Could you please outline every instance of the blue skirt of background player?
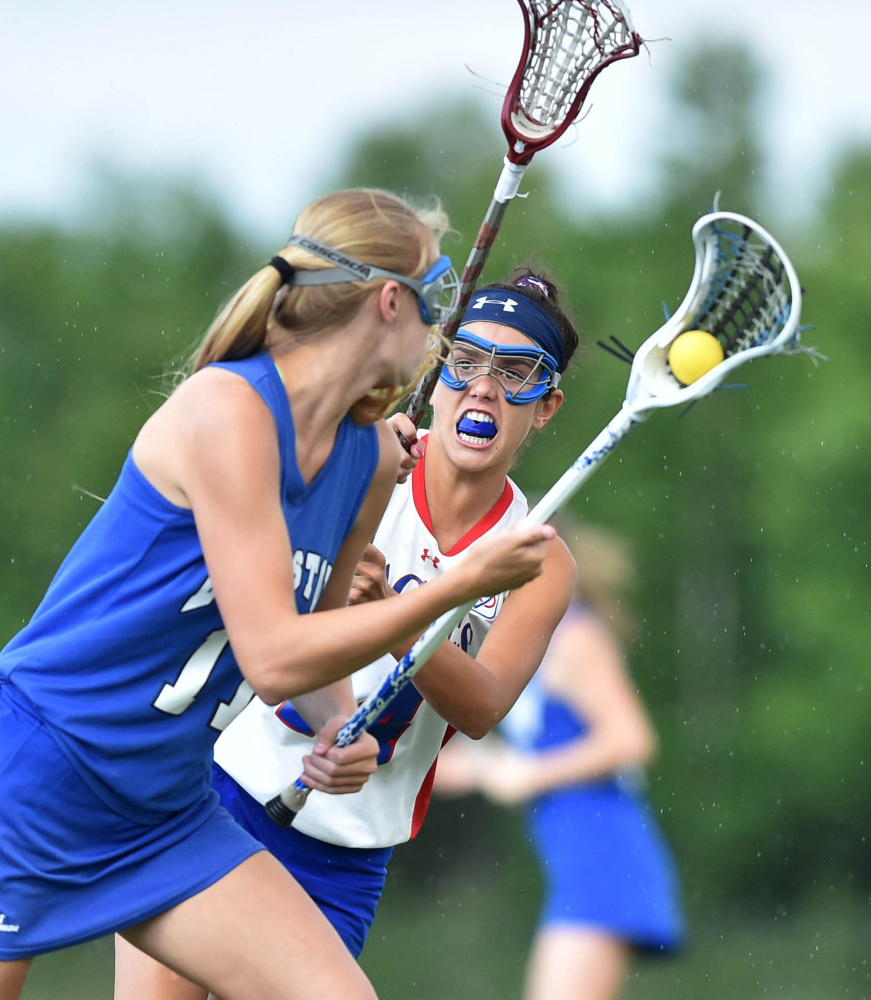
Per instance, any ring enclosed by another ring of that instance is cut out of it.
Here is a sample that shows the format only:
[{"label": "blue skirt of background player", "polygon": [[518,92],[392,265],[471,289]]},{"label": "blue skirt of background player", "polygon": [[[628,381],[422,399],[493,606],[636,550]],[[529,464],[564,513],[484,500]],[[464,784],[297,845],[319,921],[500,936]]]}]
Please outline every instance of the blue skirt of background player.
[{"label": "blue skirt of background player", "polygon": [[685,933],[677,874],[669,851],[644,799],[623,789],[615,780],[564,789],[542,797],[529,807],[527,821],[545,884],[545,897],[540,918],[540,925],[576,924],[600,928],[642,949],[667,953],[680,947]]},{"label": "blue skirt of background player", "polygon": [[[679,878],[671,853],[640,787],[639,776],[634,773],[560,787],[533,800],[527,805],[527,824],[546,888],[539,926],[580,925],[598,928],[644,950],[665,953],[678,949],[686,936]],[[545,687],[536,674],[499,730],[509,742],[528,754],[545,754],[584,739],[589,726],[576,707]]]}]

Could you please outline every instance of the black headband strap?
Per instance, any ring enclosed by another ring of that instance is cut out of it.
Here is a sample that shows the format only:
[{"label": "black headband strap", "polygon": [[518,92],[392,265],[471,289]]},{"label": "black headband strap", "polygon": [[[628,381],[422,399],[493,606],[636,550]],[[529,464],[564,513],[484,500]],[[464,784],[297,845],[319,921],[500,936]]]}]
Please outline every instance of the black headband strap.
[{"label": "black headband strap", "polygon": [[282,284],[291,284],[296,270],[289,262],[279,255],[270,258],[269,265],[275,268],[279,273],[282,279]]}]

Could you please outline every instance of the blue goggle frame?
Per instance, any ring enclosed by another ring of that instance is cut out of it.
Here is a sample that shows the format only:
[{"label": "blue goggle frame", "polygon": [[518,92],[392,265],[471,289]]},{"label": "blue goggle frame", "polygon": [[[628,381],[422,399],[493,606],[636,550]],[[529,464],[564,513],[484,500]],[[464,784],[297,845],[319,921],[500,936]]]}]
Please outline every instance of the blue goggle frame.
[{"label": "blue goggle frame", "polygon": [[293,235],[288,241],[288,245],[298,246],[310,253],[333,264],[332,269],[314,270],[295,269],[290,286],[310,286],[360,281],[367,282],[379,277],[394,279],[415,292],[423,322],[433,325],[443,322],[455,311],[459,300],[459,279],[448,256],[441,256],[419,280],[414,278],[364,263],[307,236]]},{"label": "blue goggle frame", "polygon": [[[490,356],[488,365],[474,364],[473,368],[480,369],[467,378],[463,377],[462,360],[455,362],[452,354],[441,370],[440,380],[451,389],[458,391],[464,389],[477,378],[487,375],[495,379],[504,391],[506,400],[513,405],[524,405],[539,400],[559,385],[560,378],[556,359],[542,348],[496,344],[461,327],[455,338],[455,345],[467,344]],[[533,371],[524,379],[521,375],[498,367],[494,362],[501,357],[521,358],[534,363]],[[535,381],[530,381],[537,369],[540,373]]]}]

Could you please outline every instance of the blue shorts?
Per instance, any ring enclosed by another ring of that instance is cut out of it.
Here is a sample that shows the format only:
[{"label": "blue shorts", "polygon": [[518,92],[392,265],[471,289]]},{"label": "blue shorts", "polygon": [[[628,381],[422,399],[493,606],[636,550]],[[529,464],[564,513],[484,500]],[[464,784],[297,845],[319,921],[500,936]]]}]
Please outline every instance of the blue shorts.
[{"label": "blue shorts", "polygon": [[536,801],[530,808],[529,819],[533,843],[545,881],[545,898],[539,925],[579,925],[599,928],[642,950],[664,953],[676,950],[683,944],[685,933],[678,876],[670,852],[645,801],[609,781],[555,792]]},{"label": "blue shorts", "polygon": [[284,828],[271,821],[263,807],[217,765],[213,765],[213,788],[219,792],[221,803],[245,830],[260,841],[285,867],[301,885],[334,927],[354,957],[359,956],[374,918],[386,876],[386,867],[393,851],[393,847],[366,849],[352,848],[326,843],[300,833],[292,828]]},{"label": "blue shorts", "polygon": [[95,795],[53,739],[50,729],[22,694],[7,682],[0,684],[0,960],[24,958],[90,940],[148,919],[206,888],[263,847],[242,830],[219,805],[215,793],[154,825],[140,825],[115,813]]}]

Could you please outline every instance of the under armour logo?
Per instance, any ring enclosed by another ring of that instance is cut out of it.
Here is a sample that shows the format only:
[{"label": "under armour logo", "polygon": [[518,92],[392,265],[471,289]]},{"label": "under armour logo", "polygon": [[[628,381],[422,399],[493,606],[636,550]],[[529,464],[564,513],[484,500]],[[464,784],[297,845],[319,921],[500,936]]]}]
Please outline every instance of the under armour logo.
[{"label": "under armour logo", "polygon": [[486,305],[501,306],[503,312],[514,312],[518,301],[511,298],[499,299],[490,299],[485,295],[480,295],[469,308],[476,309],[481,309]]},{"label": "under armour logo", "polygon": [[441,559],[437,556],[430,555],[428,548],[424,548],[421,556],[421,560],[425,562],[430,559],[434,567],[437,567]]}]

